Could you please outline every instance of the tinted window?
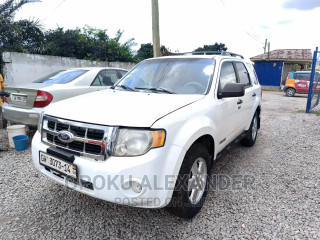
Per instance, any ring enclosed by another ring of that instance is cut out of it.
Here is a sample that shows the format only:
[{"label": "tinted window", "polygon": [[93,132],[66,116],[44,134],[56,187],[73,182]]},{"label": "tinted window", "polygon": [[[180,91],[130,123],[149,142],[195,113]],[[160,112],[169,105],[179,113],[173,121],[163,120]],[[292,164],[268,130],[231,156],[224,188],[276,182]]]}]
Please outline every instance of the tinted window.
[{"label": "tinted window", "polygon": [[119,72],[122,78],[127,72],[128,71],[119,70]]},{"label": "tinted window", "polygon": [[299,80],[311,81],[310,80],[310,73],[295,73],[294,75],[294,79]]},{"label": "tinted window", "polygon": [[180,58],[173,59],[173,58],[160,58],[145,61],[141,63],[124,77],[119,83],[118,85],[124,85],[136,88],[141,91],[145,91],[140,88],[162,88],[178,94],[205,94],[210,84],[211,77],[213,73],[214,62],[212,59]]},{"label": "tinted window", "polygon": [[66,71],[61,71],[55,72],[47,76],[41,78],[33,82],[36,83],[46,83],[63,84],[68,83],[74,80],[89,70],[64,70]]},{"label": "tinted window", "polygon": [[255,85],[258,85],[259,84],[258,80],[257,75],[253,66],[253,64],[249,63],[245,64],[247,65],[247,68],[249,71],[250,78]]},{"label": "tinted window", "polygon": [[119,78],[116,70],[101,70],[96,77],[92,83],[91,86],[111,86],[115,84]]},{"label": "tinted window", "polygon": [[236,74],[232,63],[230,62],[224,62],[221,68],[220,75],[219,84],[219,88],[222,89],[224,88],[225,84],[230,83],[235,83],[237,82],[236,78]]},{"label": "tinted window", "polygon": [[249,75],[247,70],[244,64],[240,62],[236,62],[235,65],[236,66],[239,78],[239,82],[244,84],[245,86],[246,87],[251,86]]}]

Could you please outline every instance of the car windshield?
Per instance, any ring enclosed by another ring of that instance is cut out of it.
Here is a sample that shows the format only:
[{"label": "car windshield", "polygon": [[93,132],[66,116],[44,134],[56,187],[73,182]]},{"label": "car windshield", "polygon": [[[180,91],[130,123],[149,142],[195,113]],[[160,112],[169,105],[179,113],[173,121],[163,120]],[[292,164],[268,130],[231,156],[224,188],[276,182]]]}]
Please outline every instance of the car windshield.
[{"label": "car windshield", "polygon": [[211,77],[213,73],[214,63],[214,59],[194,58],[159,58],[157,59],[147,60],[141,63],[124,77],[115,87],[124,90],[129,90],[128,89],[140,91],[147,91],[170,94],[205,94],[209,88]]},{"label": "car windshield", "polygon": [[83,74],[89,70],[85,70],[81,69],[82,70],[77,69],[79,70],[66,70],[58,71],[46,76],[32,82],[37,83],[46,83],[63,84],[68,83],[72,81]]}]

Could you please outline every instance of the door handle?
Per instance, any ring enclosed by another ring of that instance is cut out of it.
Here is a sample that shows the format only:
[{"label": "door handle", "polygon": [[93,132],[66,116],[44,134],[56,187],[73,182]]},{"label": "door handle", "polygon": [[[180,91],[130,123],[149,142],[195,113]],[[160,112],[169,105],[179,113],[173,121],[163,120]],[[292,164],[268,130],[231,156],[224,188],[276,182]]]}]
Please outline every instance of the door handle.
[{"label": "door handle", "polygon": [[237,104],[242,104],[243,103],[242,99],[238,99]]},{"label": "door handle", "polygon": [[256,93],[254,93],[253,92],[252,97],[255,97],[256,95]]}]

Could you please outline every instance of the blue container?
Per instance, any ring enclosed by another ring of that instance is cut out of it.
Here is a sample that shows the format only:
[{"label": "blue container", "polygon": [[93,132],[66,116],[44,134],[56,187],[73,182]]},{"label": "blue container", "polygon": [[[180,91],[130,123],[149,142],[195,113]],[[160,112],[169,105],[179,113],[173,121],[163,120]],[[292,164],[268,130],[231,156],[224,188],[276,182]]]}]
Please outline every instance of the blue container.
[{"label": "blue container", "polygon": [[14,144],[17,151],[22,151],[26,149],[27,149],[28,143],[28,136],[26,135],[16,135],[18,136],[14,136],[13,139]]}]

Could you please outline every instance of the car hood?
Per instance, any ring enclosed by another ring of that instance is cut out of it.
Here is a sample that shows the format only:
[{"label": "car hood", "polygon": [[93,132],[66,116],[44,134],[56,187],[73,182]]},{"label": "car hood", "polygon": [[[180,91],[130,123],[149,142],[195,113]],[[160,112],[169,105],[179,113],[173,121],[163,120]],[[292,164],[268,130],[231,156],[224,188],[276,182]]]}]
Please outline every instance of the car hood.
[{"label": "car hood", "polygon": [[176,110],[201,99],[205,96],[203,95],[186,95],[154,93],[121,91],[113,90],[103,90],[75,97],[60,101],[46,107],[45,114],[61,118],[83,122],[90,123],[113,126],[144,127],[150,127],[156,121],[162,117]]}]

